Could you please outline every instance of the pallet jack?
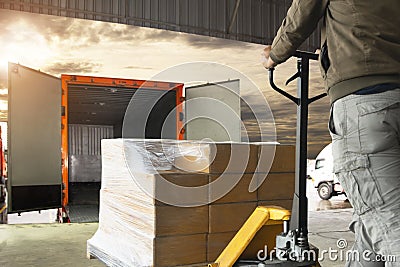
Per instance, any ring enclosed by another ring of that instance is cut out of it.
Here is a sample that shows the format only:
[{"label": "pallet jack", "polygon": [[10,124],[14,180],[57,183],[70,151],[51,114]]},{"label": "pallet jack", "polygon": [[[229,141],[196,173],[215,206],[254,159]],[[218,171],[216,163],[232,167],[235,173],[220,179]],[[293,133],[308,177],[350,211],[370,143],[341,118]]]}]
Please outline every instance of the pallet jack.
[{"label": "pallet jack", "polygon": [[[310,60],[318,60],[318,54],[300,51],[296,51],[293,56],[297,57],[297,73],[287,80],[286,85],[297,79],[298,83],[298,87],[297,98],[277,87],[274,82],[274,69],[269,69],[269,83],[273,89],[293,102],[297,105],[296,149],[295,193],[291,212],[282,208],[265,206],[257,207],[253,213],[219,256],[214,263],[209,264],[208,267],[229,267],[233,266],[242,267],[260,267],[279,266],[283,267],[312,266],[319,266],[317,261],[318,257],[318,249],[309,244],[308,239],[308,200],[306,194],[306,185],[307,179],[306,175],[307,163],[307,137],[308,115],[308,105],[326,96],[326,92],[309,99],[309,64]],[[258,259],[249,261],[238,260],[240,256],[255,236],[257,232],[262,226],[272,224],[279,224],[283,224],[283,232],[276,236],[276,242],[275,255],[265,260]]]}]

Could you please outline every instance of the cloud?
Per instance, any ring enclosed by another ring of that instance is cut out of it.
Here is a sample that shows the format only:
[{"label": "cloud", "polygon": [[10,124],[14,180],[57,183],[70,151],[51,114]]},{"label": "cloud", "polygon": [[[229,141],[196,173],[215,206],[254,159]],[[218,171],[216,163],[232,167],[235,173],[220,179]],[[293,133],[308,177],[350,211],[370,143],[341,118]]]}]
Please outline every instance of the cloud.
[{"label": "cloud", "polygon": [[[7,80],[0,79],[0,90],[3,90],[8,88]],[[1,91],[0,93],[1,95]]]},{"label": "cloud", "polygon": [[[151,29],[147,29],[149,30],[144,31],[143,38],[145,41],[161,42],[165,42],[176,41],[176,39],[181,39],[182,34],[178,32],[169,31],[165,30]],[[143,28],[138,28],[141,29]]]},{"label": "cloud", "polygon": [[[274,117],[277,134],[277,141],[283,144],[290,144],[294,145],[296,141],[296,126],[297,118],[296,105],[288,100],[280,96],[276,93],[272,92],[268,89],[264,94],[271,108]],[[329,116],[329,99],[325,98],[309,106],[308,137],[308,157],[312,158],[316,156],[326,144],[330,142],[329,132],[327,128],[327,124]],[[246,109],[242,109],[242,116],[245,121],[246,128],[250,133],[248,134],[252,137],[257,134],[257,128],[253,125],[254,121]],[[324,90],[321,88],[316,88],[312,87],[313,91],[311,95],[318,94]],[[295,87],[291,88],[286,87],[287,91],[294,94]]]},{"label": "cloud", "polygon": [[19,21],[30,15],[29,13],[20,12],[8,10],[0,10],[0,15],[1,13],[0,20],[0,27],[3,29],[10,24],[10,22],[14,23]]},{"label": "cloud", "polygon": [[[87,21],[79,20],[73,20],[69,18],[52,18],[47,22],[43,19],[36,25],[44,25],[37,28],[50,44],[68,43],[72,47],[78,47],[80,48],[87,47],[99,44],[101,41],[101,34],[99,33],[101,29],[98,25],[99,23]],[[47,25],[51,21],[51,26]]]},{"label": "cloud", "polygon": [[153,29],[148,29],[135,26],[113,23],[87,20],[81,19],[63,18],[51,16],[40,16],[42,17],[37,19],[31,18],[37,26],[37,29],[41,31],[46,37],[51,42],[57,39],[62,42],[70,42],[81,48],[83,47],[87,47],[108,42],[115,43],[119,46],[124,43],[131,44],[141,44],[150,41],[164,41],[171,40],[180,33],[174,33]]},{"label": "cloud", "polygon": [[182,34],[182,38],[181,38],[186,44],[196,48],[205,49],[215,49],[236,48],[246,48],[252,46],[252,45],[253,44],[244,42],[228,40],[220,38],[211,37],[189,34]]},{"label": "cloud", "polygon": [[5,68],[5,70],[0,69],[0,89],[3,89],[8,87],[8,72]]},{"label": "cloud", "polygon": [[74,24],[74,20],[72,19],[53,16],[32,14],[28,13],[9,10],[0,10],[0,26],[3,31],[0,31],[0,35],[8,36],[11,32],[10,31],[14,26],[20,24],[29,25],[29,28],[36,31],[40,33],[45,37],[51,38],[52,37],[57,36],[61,38],[65,38],[69,35],[68,30],[69,27]]},{"label": "cloud", "polygon": [[136,32],[135,28],[141,29],[137,27],[131,27],[127,25],[94,21],[79,19],[68,18],[55,16],[34,14],[19,12],[8,10],[0,10],[0,27],[3,29],[0,34],[6,36],[10,34],[6,29],[15,24],[21,23],[27,25],[40,34],[50,43],[71,43],[76,46],[81,47],[86,47],[98,44],[105,40],[109,40],[118,42],[125,41],[134,41],[138,32],[141,36],[140,30]]},{"label": "cloud", "polygon": [[97,33],[102,40],[106,39],[110,41],[120,42],[122,41],[132,43],[136,42],[141,41],[145,29],[138,27],[126,25],[101,22],[97,24],[97,28],[98,26]]},{"label": "cloud", "polygon": [[94,73],[98,72],[98,67],[99,69],[102,65],[103,64],[80,61],[78,62],[56,62],[52,64],[45,67],[44,70],[45,71],[50,73],[56,75],[67,73]]},{"label": "cloud", "polygon": [[139,66],[131,65],[129,66],[124,67],[124,69],[138,69],[147,70],[151,70],[155,68],[149,67]]},{"label": "cloud", "polygon": [[[162,42],[179,42],[192,47],[202,49],[246,48],[253,44],[248,43],[217,38],[157,29],[153,29],[135,26],[121,24],[69,18],[55,16],[34,14],[5,10],[0,10],[0,28],[5,29],[10,23],[10,21],[14,21],[14,23],[23,22],[39,33],[50,43],[71,43],[76,47],[89,47],[106,41],[118,43],[120,46],[121,42],[135,45]],[[7,34],[3,30],[0,35]]]}]

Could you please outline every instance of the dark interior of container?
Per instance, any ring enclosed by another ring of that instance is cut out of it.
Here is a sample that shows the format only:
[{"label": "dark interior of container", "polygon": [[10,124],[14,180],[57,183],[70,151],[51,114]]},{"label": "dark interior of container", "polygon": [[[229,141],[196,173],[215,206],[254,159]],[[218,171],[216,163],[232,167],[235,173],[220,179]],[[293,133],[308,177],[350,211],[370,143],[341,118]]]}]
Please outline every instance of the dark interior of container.
[{"label": "dark interior of container", "polygon": [[176,90],[169,91],[143,88],[138,89],[132,88],[84,85],[71,85],[68,89],[68,118],[69,140],[69,198],[70,206],[79,205],[98,205],[101,176],[101,140],[111,138],[161,138],[176,139],[176,114],[174,109],[176,105]]}]

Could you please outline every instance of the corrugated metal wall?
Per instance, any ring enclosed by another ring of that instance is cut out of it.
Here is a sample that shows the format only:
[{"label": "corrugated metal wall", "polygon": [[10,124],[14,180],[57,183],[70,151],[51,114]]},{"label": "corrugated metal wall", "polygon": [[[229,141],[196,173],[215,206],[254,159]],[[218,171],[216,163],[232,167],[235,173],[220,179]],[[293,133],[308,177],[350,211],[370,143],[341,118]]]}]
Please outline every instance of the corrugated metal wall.
[{"label": "corrugated metal wall", "polygon": [[69,182],[101,182],[101,140],[104,139],[113,138],[113,126],[93,125],[76,125],[72,124],[68,126],[69,128],[69,136],[68,134],[69,142]]},{"label": "corrugated metal wall", "polygon": [[[52,15],[111,22],[191,33],[237,40],[255,43],[270,44],[292,1],[288,0],[242,0],[238,6],[236,19],[232,19],[236,6],[237,0],[27,0],[13,1],[0,0],[0,8]],[[302,48],[311,51],[319,47],[319,30],[305,42]]]},{"label": "corrugated metal wall", "polygon": [[76,155],[101,155],[101,140],[106,139],[113,138],[113,126],[93,125],[87,125],[71,124],[67,127],[69,127],[69,154]]}]

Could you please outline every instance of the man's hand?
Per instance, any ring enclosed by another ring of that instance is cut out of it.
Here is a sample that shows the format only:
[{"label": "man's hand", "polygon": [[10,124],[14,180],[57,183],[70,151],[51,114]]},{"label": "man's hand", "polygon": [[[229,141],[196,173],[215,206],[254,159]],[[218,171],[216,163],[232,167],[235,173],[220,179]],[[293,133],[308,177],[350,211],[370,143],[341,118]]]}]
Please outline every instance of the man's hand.
[{"label": "man's hand", "polygon": [[266,46],[262,54],[264,56],[263,61],[263,66],[268,69],[273,68],[277,65],[270,57],[271,46],[270,45]]}]

